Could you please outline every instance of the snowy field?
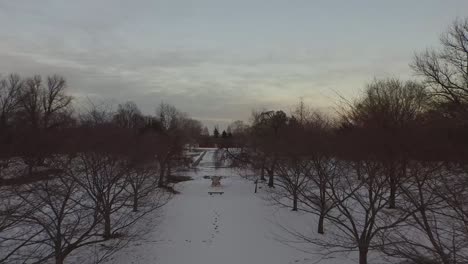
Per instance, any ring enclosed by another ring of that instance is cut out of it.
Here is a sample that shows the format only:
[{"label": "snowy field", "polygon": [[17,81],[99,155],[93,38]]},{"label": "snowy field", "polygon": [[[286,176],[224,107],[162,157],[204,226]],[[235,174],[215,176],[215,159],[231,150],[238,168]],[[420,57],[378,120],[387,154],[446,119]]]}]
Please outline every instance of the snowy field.
[{"label": "snowy field", "polygon": [[[188,173],[194,180],[177,184],[174,188],[181,192],[172,199],[165,207],[159,224],[147,227],[148,231],[140,241],[133,242],[110,258],[107,263],[128,264],[132,263],[185,264],[263,264],[316,263],[322,258],[318,255],[302,252],[298,249],[306,249],[312,253],[314,249],[302,244],[294,244],[296,248],[285,244],[286,233],[281,226],[287,223],[287,227],[313,234],[315,230],[315,220],[308,215],[273,206],[268,201],[263,187],[254,195],[254,183],[239,176],[236,171],[230,168],[215,168],[213,158],[215,151],[211,149],[207,151],[195,170]],[[355,263],[353,254],[349,256],[344,255],[338,258],[330,259],[322,259],[321,263]],[[210,188],[211,181],[203,176],[223,176],[222,187]],[[208,191],[224,191],[223,195],[209,195]]]}]

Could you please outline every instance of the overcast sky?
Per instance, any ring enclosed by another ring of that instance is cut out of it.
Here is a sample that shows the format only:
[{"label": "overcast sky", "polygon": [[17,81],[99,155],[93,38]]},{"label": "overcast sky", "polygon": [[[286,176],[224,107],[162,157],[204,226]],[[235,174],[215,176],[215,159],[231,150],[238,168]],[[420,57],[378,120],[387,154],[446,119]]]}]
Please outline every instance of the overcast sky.
[{"label": "overcast sky", "polygon": [[322,109],[333,107],[337,100],[336,92],[345,96],[353,96],[375,77],[388,77],[413,78],[408,66],[415,52],[437,45],[439,36],[455,18],[468,16],[468,0],[372,0],[362,1],[264,0],[191,0],[138,0],[67,0],[0,0],[0,74],[17,72],[23,75],[59,73],[67,79],[71,93],[78,98],[86,97],[118,103],[129,100],[136,102],[145,113],[154,113],[155,106],[164,101],[175,105],[180,109],[211,125],[217,122],[222,126],[231,120],[247,119],[253,108],[289,109],[302,97],[311,106]]}]

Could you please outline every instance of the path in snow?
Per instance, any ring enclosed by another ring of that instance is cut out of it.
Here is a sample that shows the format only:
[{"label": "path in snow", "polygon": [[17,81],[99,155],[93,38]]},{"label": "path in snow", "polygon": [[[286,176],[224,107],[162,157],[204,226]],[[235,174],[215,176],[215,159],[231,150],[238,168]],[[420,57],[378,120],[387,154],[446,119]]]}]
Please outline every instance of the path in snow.
[{"label": "path in snow", "polygon": [[[164,209],[162,222],[149,231],[143,240],[133,243],[111,258],[108,263],[119,263],[123,264],[138,263],[179,264],[264,264],[311,263],[317,261],[313,255],[303,253],[279,242],[277,233],[280,228],[274,223],[278,210],[268,204],[266,200],[260,198],[259,194],[253,194],[254,187],[253,183],[238,176],[235,171],[229,168],[215,168],[213,161],[214,150],[209,150],[200,162],[196,171],[190,172],[194,180],[178,184],[175,188],[182,193],[175,196]],[[202,177],[214,175],[223,176],[221,188],[210,188],[210,180]],[[287,210],[283,210],[287,215],[288,222],[303,221],[304,217]],[[211,195],[207,192],[214,189],[224,191],[223,195]]]}]

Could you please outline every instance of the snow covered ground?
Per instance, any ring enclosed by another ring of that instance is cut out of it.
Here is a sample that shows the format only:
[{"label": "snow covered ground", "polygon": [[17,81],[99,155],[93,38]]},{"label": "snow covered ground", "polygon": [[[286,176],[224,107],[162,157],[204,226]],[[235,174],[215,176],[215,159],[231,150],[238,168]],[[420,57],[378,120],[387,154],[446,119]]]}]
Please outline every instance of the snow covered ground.
[{"label": "snow covered ground", "polygon": [[[262,188],[259,193],[254,194],[254,186],[253,182],[240,177],[235,170],[228,168],[215,168],[213,158],[215,151],[211,149],[206,154],[198,165],[196,170],[189,172],[194,180],[177,184],[175,189],[182,193],[177,195],[165,206],[161,223],[153,227],[149,226],[148,231],[141,241],[133,242],[110,258],[108,263],[119,263],[123,264],[138,263],[183,264],[261,264],[317,263],[319,256],[303,252],[283,243],[283,238],[287,235],[277,223],[287,223],[288,228],[292,228],[313,234],[315,230],[315,220],[308,215],[269,205]],[[319,263],[353,263],[354,255],[324,260]],[[221,187],[214,188],[210,187],[211,180],[203,178],[203,176],[224,176]],[[223,191],[223,195],[208,195],[210,190]],[[298,244],[297,247],[305,249],[306,245]]]}]

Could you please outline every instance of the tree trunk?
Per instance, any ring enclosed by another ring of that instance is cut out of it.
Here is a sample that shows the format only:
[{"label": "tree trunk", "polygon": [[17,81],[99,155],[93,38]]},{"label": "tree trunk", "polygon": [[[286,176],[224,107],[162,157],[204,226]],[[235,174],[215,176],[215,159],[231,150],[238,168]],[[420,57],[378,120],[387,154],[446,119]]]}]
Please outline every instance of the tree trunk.
[{"label": "tree trunk", "polygon": [[395,209],[396,207],[395,196],[396,198],[396,187],[393,185],[391,185],[390,189],[389,206],[390,209]]},{"label": "tree trunk", "polygon": [[272,188],[274,187],[274,179],[273,172],[275,171],[271,170],[268,170],[269,177],[268,184],[269,187]]},{"label": "tree trunk", "polygon": [[368,248],[359,248],[359,264],[367,264],[367,260]]},{"label": "tree trunk", "polygon": [[135,192],[133,196],[133,212],[137,212],[138,210],[138,191],[135,190]]},{"label": "tree trunk", "polygon": [[170,161],[167,166],[166,181],[166,183],[169,183],[170,181],[171,176],[172,178],[171,170],[171,166]]},{"label": "tree trunk", "polygon": [[64,257],[60,254],[56,254],[55,257],[55,264],[63,264],[64,262]]},{"label": "tree trunk", "polygon": [[396,207],[396,197],[397,187],[399,179],[400,174],[396,172],[398,167],[399,169],[399,164],[396,159],[392,158],[388,165],[389,175],[389,185],[390,189],[389,200],[389,208],[391,209],[395,209]]},{"label": "tree trunk", "polygon": [[262,181],[266,181],[265,174],[265,168],[262,164],[260,179]]},{"label": "tree trunk", "polygon": [[111,222],[110,213],[106,213],[104,216],[104,234],[103,236],[105,240],[107,240],[111,238]]},{"label": "tree trunk", "polygon": [[293,195],[293,206],[292,211],[298,211],[298,196],[296,192],[294,190]]},{"label": "tree trunk", "polygon": [[319,217],[318,228],[318,233],[320,234],[324,234],[324,220],[325,216],[323,212],[322,212]]},{"label": "tree trunk", "polygon": [[28,166],[28,172],[29,176],[32,176],[33,172],[34,165],[31,163],[29,163]]},{"label": "tree trunk", "polygon": [[356,167],[357,176],[359,181],[363,180],[362,179],[361,169],[360,164],[357,164]]},{"label": "tree trunk", "polygon": [[[57,233],[56,240],[54,244],[55,262],[57,264],[63,264],[65,257],[65,255],[63,251],[62,250],[61,246],[62,237],[60,233]],[[60,223],[59,224],[60,226]]]},{"label": "tree trunk", "polygon": [[392,174],[390,176],[390,191],[389,204],[389,208],[391,209],[395,209],[396,207],[396,203],[395,201],[396,197],[397,181],[396,176],[394,172],[392,172]]},{"label": "tree trunk", "polygon": [[160,170],[158,182],[158,187],[164,187],[164,178],[165,170],[166,170],[164,165],[160,165]]}]

